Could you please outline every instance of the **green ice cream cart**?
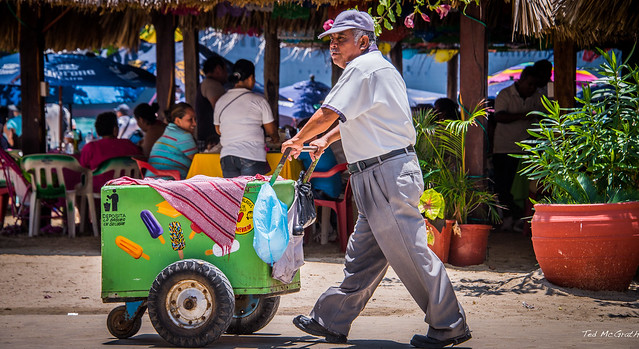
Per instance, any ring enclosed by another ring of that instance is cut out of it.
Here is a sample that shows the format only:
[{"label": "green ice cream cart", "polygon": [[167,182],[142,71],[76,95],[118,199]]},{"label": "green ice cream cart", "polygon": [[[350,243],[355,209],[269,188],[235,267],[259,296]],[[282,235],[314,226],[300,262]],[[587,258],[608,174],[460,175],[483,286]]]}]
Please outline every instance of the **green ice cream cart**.
[{"label": "green ice cream cart", "polygon": [[[285,284],[271,277],[272,268],[258,257],[253,247],[253,207],[262,184],[266,182],[256,180],[248,182],[241,200],[233,245],[229,253],[224,255],[222,249],[203,233],[198,233],[190,221],[173,207],[153,188],[143,185],[106,186],[102,188],[102,242],[102,299],[105,303],[126,302],[111,311],[107,320],[107,326],[111,334],[118,338],[127,338],[136,334],[141,325],[141,318],[147,309],[153,326],[164,339],[177,346],[204,346],[216,340],[222,333],[249,334],[259,330],[268,324],[277,311],[280,295],[300,291],[299,270],[290,283]],[[281,180],[274,183],[273,187],[279,199],[290,207],[295,195],[294,180]]]}]

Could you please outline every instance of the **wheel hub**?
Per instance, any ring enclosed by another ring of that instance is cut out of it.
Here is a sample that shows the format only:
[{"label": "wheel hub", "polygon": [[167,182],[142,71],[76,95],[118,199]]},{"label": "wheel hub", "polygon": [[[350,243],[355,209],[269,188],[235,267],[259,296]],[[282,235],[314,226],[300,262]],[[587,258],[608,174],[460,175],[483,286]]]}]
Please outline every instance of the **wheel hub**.
[{"label": "wheel hub", "polygon": [[168,292],[166,300],[166,306],[169,316],[175,325],[185,328],[196,328],[202,325],[210,318],[214,308],[214,302],[213,297],[205,285],[195,280],[182,280],[174,285]]}]

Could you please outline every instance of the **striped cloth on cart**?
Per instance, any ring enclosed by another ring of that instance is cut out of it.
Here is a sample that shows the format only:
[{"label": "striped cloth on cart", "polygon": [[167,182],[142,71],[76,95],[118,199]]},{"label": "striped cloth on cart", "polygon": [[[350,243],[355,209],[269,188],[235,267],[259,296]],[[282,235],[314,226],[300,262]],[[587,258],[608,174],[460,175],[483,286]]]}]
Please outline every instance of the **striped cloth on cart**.
[{"label": "striped cloth on cart", "polygon": [[147,185],[154,189],[174,208],[192,222],[193,231],[204,233],[220,246],[224,252],[230,251],[235,235],[237,217],[239,212],[242,197],[247,183],[257,177],[245,176],[233,178],[221,178],[198,175],[189,179],[177,181],[150,178],[142,179],[136,179],[128,177],[123,177],[109,181],[106,185]]}]

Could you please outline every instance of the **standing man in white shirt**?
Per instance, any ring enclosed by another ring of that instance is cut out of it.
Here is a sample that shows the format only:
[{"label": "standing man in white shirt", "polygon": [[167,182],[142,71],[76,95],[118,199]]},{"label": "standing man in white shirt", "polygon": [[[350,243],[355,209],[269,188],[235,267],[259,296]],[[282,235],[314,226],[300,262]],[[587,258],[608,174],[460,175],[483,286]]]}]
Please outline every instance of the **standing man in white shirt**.
[{"label": "standing man in white shirt", "polygon": [[134,117],[129,116],[130,107],[126,104],[121,104],[116,108],[114,110],[118,118],[119,133],[117,138],[124,139],[130,139],[133,135],[139,128],[136,121]]},{"label": "standing man in white shirt", "polygon": [[373,20],[367,13],[349,9],[338,15],[331,29],[321,34],[320,38],[331,35],[330,51],[333,62],[345,70],[326,98],[322,106],[298,134],[282,145],[282,150],[292,149],[291,154],[297,158],[305,141],[329,129],[336,120],[340,121],[339,125],[320,138],[309,143],[319,149],[310,155],[315,159],[333,142],[341,138],[351,174],[351,185],[359,213],[355,230],[350,236],[346,252],[345,277],[340,286],[331,287],[318,299],[309,317],[300,315],[292,321],[301,330],[313,335],[325,337],[329,343],[346,343],[351,324],[363,309],[391,265],[418,305],[423,310],[429,329],[426,335],[416,334],[411,341],[412,346],[427,348],[439,348],[464,342],[471,338],[464,311],[458,301],[443,264],[427,246],[426,226],[418,208],[419,198],[424,189],[423,178],[413,146],[416,139],[405,84],[400,74],[382,55],[376,47]]}]

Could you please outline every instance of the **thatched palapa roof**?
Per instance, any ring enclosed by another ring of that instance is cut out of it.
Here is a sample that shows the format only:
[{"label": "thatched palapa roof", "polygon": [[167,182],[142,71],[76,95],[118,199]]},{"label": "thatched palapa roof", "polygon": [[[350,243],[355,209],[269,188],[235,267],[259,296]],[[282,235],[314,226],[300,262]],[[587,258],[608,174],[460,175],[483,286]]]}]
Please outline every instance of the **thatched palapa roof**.
[{"label": "thatched palapa roof", "polygon": [[[55,50],[94,49],[110,46],[131,48],[136,49],[139,43],[139,31],[147,24],[152,24],[152,13],[168,13],[176,16],[178,25],[185,27],[193,25],[203,28],[210,27],[218,29],[260,33],[267,21],[273,21],[281,31],[321,31],[323,21],[326,19],[326,5],[344,3],[339,0],[312,0],[312,8],[307,8],[297,5],[298,1],[269,1],[261,0],[239,1],[230,1],[234,9],[227,2],[215,0],[0,0],[0,33],[0,50],[13,51],[18,49],[20,27],[30,29],[21,19],[21,8],[27,6],[38,8],[41,19],[40,30],[44,32],[45,40],[45,47]],[[285,6],[293,6],[306,11],[292,11]]]},{"label": "thatched palapa roof", "polygon": [[546,35],[551,36],[556,40],[572,40],[578,45],[583,47],[601,43],[614,43],[631,40],[637,40],[639,33],[639,0],[513,0],[514,31],[525,36],[538,36]]}]

